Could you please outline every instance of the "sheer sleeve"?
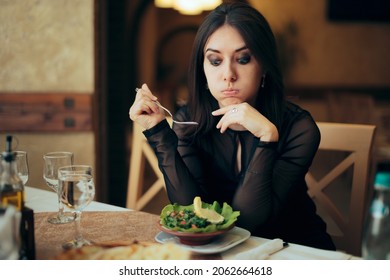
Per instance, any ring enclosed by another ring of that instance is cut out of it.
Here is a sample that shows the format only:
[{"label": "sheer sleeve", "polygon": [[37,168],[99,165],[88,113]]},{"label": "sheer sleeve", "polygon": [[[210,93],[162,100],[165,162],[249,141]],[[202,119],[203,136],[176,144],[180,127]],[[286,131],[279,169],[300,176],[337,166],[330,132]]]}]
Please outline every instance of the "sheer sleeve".
[{"label": "sheer sleeve", "polygon": [[[190,139],[182,138],[179,140],[174,130],[170,128],[167,122],[163,121],[153,128],[144,132],[159,161],[159,166],[163,174],[166,186],[168,197],[170,201],[184,205],[188,205],[193,203],[193,197],[198,196],[205,197],[203,185],[203,178],[202,174],[201,163],[199,162],[197,150],[189,143]],[[182,153],[180,155],[177,149],[180,149]],[[184,150],[179,148],[185,146]]]},{"label": "sheer sleeve", "polygon": [[[244,177],[239,186],[233,201],[233,208],[241,211],[240,220],[240,225],[250,230],[258,227],[266,222],[277,218],[291,196],[292,192],[302,191],[297,189],[305,186],[304,182],[304,178],[313,159],[318,147],[320,139],[320,133],[314,121],[308,116],[295,122],[279,134],[282,136],[278,144],[278,148],[258,146],[255,150]],[[306,193],[306,189],[302,190]]]}]

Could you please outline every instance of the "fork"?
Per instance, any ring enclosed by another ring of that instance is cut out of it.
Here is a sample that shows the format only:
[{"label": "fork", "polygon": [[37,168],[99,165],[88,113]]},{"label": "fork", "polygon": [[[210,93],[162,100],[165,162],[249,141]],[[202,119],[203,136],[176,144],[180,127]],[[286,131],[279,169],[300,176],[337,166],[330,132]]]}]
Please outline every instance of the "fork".
[{"label": "fork", "polygon": [[[189,121],[180,121],[174,120],[172,113],[166,108],[157,101],[152,101],[157,105],[167,113],[168,113],[171,118],[172,118],[172,122],[177,123],[175,124],[188,125],[198,125],[198,123],[197,122]],[[135,90],[138,94],[138,91],[141,89],[137,88]]]}]

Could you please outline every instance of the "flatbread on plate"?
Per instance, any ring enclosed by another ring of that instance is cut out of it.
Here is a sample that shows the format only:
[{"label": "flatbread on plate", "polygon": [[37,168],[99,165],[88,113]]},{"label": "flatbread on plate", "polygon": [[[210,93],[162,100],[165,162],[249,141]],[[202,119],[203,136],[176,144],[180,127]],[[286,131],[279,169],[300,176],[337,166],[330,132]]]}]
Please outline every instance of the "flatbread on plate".
[{"label": "flatbread on plate", "polygon": [[97,245],[91,245],[67,250],[58,255],[56,259],[59,260],[183,260],[190,259],[190,252],[175,244],[171,243],[165,243],[163,244],[147,242],[133,242],[132,244],[126,245],[105,244]]}]

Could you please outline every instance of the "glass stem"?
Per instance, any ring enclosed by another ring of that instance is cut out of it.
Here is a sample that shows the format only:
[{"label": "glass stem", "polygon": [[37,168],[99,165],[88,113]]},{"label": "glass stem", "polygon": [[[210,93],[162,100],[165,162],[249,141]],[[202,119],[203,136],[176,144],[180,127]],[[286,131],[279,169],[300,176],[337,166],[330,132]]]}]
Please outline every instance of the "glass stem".
[{"label": "glass stem", "polygon": [[75,214],[75,239],[77,243],[83,239],[81,231],[81,213],[80,211],[76,211]]},{"label": "glass stem", "polygon": [[58,198],[58,204],[59,208],[58,213],[57,215],[60,220],[64,215],[64,206],[61,200],[61,192],[57,192]]}]

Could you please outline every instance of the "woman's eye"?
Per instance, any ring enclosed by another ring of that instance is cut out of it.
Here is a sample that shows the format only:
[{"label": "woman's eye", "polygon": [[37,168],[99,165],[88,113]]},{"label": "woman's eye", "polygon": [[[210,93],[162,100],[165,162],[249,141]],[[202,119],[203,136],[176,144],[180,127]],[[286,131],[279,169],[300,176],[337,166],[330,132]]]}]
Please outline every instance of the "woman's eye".
[{"label": "woman's eye", "polygon": [[249,55],[246,55],[238,58],[238,62],[241,64],[246,64],[250,62],[251,58]]},{"label": "woman's eye", "polygon": [[220,65],[221,61],[220,59],[209,59],[210,64],[214,66],[216,66]]}]

